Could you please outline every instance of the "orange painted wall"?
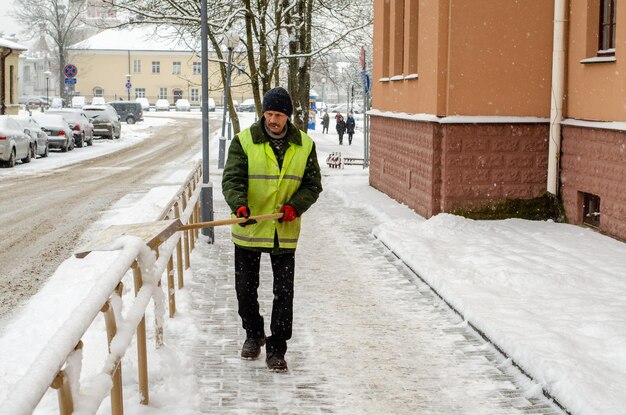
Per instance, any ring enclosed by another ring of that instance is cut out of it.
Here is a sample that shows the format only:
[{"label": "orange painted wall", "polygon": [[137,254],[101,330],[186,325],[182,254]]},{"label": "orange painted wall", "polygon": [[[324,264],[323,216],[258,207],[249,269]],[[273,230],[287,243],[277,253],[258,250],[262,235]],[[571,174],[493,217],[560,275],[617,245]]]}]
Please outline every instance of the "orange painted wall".
[{"label": "orange painted wall", "polygon": [[[580,60],[596,56],[598,40],[596,35],[597,31],[598,17],[597,13],[599,0],[570,0],[570,24],[569,37],[566,117],[586,120],[607,121],[626,121],[626,30],[620,30],[626,28],[626,9],[622,9],[623,3],[618,2],[616,18],[617,22],[615,62],[591,63],[581,63]],[[588,2],[595,3],[588,7]],[[591,16],[590,12],[597,12]]]},{"label": "orange painted wall", "polygon": [[550,96],[553,4],[544,0],[526,0],[522,2],[481,0],[420,1],[418,25],[418,79],[380,82],[383,75],[383,19],[385,1],[392,5],[398,0],[374,0],[374,44],[373,107],[380,110],[444,115],[476,115],[549,116]]}]

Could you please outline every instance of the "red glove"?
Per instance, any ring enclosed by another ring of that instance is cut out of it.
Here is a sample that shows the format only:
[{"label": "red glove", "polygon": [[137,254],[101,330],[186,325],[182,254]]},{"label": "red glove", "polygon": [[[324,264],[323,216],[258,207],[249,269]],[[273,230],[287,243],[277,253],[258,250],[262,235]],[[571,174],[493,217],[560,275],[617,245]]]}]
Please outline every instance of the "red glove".
[{"label": "red glove", "polygon": [[241,218],[248,218],[250,215],[250,211],[248,207],[246,206],[239,206],[235,212],[236,217]]},{"label": "red glove", "polygon": [[[250,209],[246,206],[240,206],[235,212],[236,217],[241,218],[249,218],[250,214]],[[248,225],[255,224],[256,220],[252,219],[248,219],[247,221],[240,223],[238,223],[239,226],[244,227]]]},{"label": "red glove", "polygon": [[283,213],[283,217],[279,219],[279,223],[288,222],[294,221],[297,217],[297,212],[293,206],[289,205],[284,205],[280,210],[279,212]]}]

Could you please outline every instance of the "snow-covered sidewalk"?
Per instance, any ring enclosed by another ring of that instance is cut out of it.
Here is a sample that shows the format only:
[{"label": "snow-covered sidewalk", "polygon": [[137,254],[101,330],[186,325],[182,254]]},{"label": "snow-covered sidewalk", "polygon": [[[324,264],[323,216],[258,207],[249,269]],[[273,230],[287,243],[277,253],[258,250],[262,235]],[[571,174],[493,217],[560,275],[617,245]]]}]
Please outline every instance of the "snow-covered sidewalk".
[{"label": "snow-covered sidewalk", "polygon": [[[233,285],[232,252],[228,228],[216,228],[216,244],[197,243],[187,287],[177,293],[178,315],[165,323],[166,347],[151,355],[151,406],[139,406],[131,369],[126,370],[125,412],[158,414],[233,413],[327,413],[350,414],[450,413],[469,414],[553,413],[557,410],[542,398],[540,386],[551,394],[573,414],[623,414],[626,407],[626,244],[573,225],[516,220],[474,221],[445,214],[426,220],[368,185],[368,171],[357,165],[335,170],[325,166],[326,155],[339,150],[344,156],[363,157],[363,135],[358,131],[352,146],[339,146],[333,123],[328,134],[309,132],[316,142],[325,190],[318,204],[305,214],[302,240],[296,257],[297,267],[294,334],[287,356],[291,371],[285,375],[267,372],[263,361],[245,362],[237,357],[244,336],[241,331]],[[217,138],[212,134],[211,165],[216,220],[229,216],[219,188],[221,173],[216,168]],[[150,199],[129,194],[122,207],[137,213],[136,222],[154,210]],[[270,280],[269,263],[263,260],[262,307],[269,322]],[[503,358],[464,322],[463,318],[479,329],[512,359]],[[171,165],[152,181],[157,193],[165,177],[186,176]],[[100,227],[120,222],[119,205],[105,215]],[[408,266],[464,316],[460,318],[408,268]],[[56,406],[52,393],[40,413],[54,413]],[[511,359],[538,382],[529,382],[513,368]],[[124,364],[134,367],[133,353],[127,353]],[[242,114],[242,126],[252,121],[248,114]],[[86,361],[84,371],[88,374],[95,364]]]}]

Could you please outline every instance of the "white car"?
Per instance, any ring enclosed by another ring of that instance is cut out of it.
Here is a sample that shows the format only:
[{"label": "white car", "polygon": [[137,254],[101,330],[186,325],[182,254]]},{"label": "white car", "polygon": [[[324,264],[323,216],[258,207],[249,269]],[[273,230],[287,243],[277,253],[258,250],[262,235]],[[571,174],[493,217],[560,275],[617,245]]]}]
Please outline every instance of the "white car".
[{"label": "white car", "polygon": [[208,111],[212,112],[216,111],[216,104],[213,98],[208,98]]},{"label": "white car", "polygon": [[169,102],[165,99],[160,99],[156,101],[155,106],[155,110],[158,111],[168,111],[170,110],[170,106]]},{"label": "white car", "polygon": [[245,99],[239,106],[239,110],[243,112],[252,112],[256,111],[255,103],[254,99]]},{"label": "white car", "polygon": [[93,97],[92,100],[91,105],[106,105],[106,101],[104,97],[96,96],[97,97]]},{"label": "white car", "polygon": [[25,116],[20,110],[20,114],[16,116],[9,116],[19,123],[23,131],[30,136],[31,140],[32,154],[43,157],[47,157],[49,153],[49,148],[48,143],[49,139],[46,133],[42,129],[41,127],[34,118],[27,114]]},{"label": "white car", "polygon": [[135,101],[136,102],[141,104],[143,110],[145,111],[149,111],[150,107],[150,105],[148,100],[149,99],[140,97],[141,98],[136,98]]},{"label": "white car", "polygon": [[83,96],[73,96],[71,100],[71,108],[82,108],[86,103],[86,98]]},{"label": "white car", "polygon": [[0,162],[3,167],[14,167],[18,159],[25,163],[29,163],[34,156],[30,136],[25,133],[19,123],[14,119],[6,115],[0,115]]},{"label": "white car", "polygon": [[191,107],[190,102],[186,99],[178,99],[175,104],[176,110],[179,111],[190,111]]}]

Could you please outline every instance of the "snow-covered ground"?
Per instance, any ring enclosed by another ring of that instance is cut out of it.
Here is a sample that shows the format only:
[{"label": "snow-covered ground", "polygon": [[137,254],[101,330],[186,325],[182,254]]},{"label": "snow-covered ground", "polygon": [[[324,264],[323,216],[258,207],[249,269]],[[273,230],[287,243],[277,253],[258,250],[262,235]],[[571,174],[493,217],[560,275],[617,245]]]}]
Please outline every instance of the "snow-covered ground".
[{"label": "snow-covered ground", "polygon": [[[331,119],[330,135],[322,135],[320,127],[310,133],[316,142],[320,164],[323,170],[325,191],[337,193],[345,203],[341,208],[364,207],[379,221],[371,233],[388,246],[468,320],[488,337],[551,394],[574,414],[623,414],[626,407],[626,340],[626,245],[588,229],[565,224],[517,220],[475,221],[445,214],[426,220],[407,208],[368,186],[368,171],[358,166],[330,170],[325,163],[327,154],[340,150],[344,156],[362,157],[363,137],[358,131],[352,146],[339,146]],[[156,353],[150,367],[151,388],[154,406],[149,411],[137,404],[137,392],[132,386],[125,391],[127,414],[158,413],[193,413],[195,382],[192,361],[174,343]],[[122,222],[125,215],[118,212],[133,210],[136,222],[153,220],[157,211],[155,197],[168,199],[175,186],[158,186],[155,181],[154,192],[144,197],[129,195],[102,216],[108,225]],[[179,343],[190,345],[198,335],[184,310],[192,308],[189,297],[184,289],[177,294],[180,316],[166,322],[165,333]],[[0,366],[0,403],[6,398],[14,379],[8,379],[2,369],[18,361],[28,361],[28,351],[15,350],[0,338],[0,352],[4,359]],[[86,273],[79,261],[71,257],[59,269],[49,282]],[[216,134],[211,134],[211,181],[218,181]],[[56,398],[49,392],[37,413],[56,413]],[[99,371],[98,364],[86,354],[82,376]],[[96,324],[86,339],[104,338],[103,324]],[[36,327],[40,322],[36,315],[28,316],[26,306],[22,322]],[[125,358],[125,374],[133,371],[135,357],[129,352]],[[64,285],[64,290],[75,290],[75,296],[83,295],[85,288],[82,284]],[[184,171],[163,171],[163,177],[184,177]],[[242,125],[252,122],[251,114],[242,114]],[[146,122],[168,119],[168,114],[160,114]],[[225,217],[228,212],[216,212],[216,219]],[[211,258],[199,266],[211,267]],[[220,192],[214,192],[215,200],[222,197]],[[129,375],[125,382],[133,383]]]}]

